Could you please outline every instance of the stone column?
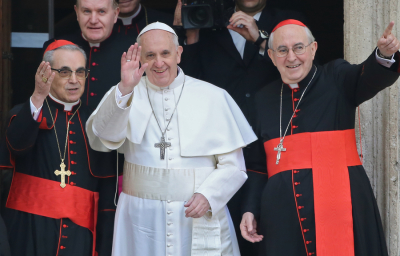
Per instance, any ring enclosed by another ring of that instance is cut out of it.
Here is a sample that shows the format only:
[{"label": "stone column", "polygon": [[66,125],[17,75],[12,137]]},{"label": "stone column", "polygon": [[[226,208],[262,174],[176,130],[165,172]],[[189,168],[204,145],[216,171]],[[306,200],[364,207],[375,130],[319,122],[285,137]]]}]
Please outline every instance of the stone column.
[{"label": "stone column", "polygon": [[[360,120],[362,149],[364,157],[364,166],[370,179],[379,206],[390,256],[400,256],[400,230],[399,171],[399,113],[399,81],[395,84],[381,92],[377,96],[360,106]],[[400,39],[400,0],[344,0],[344,57],[351,63],[362,63],[371,53],[390,21],[395,21],[394,34]],[[356,128],[357,138],[359,135],[359,121],[357,118]],[[361,144],[358,138],[359,153]]]}]

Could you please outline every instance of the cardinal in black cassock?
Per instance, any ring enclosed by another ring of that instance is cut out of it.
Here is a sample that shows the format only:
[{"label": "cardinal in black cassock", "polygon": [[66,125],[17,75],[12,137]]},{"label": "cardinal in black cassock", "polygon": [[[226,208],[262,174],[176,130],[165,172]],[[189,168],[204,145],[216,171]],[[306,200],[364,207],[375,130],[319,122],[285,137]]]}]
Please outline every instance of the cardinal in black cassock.
[{"label": "cardinal in black cassock", "polygon": [[388,254],[377,204],[368,178],[358,156],[354,131],[356,107],[396,81],[399,76],[399,41],[391,34],[392,22],[378,42],[378,48],[360,65],[352,65],[343,60],[336,60],[322,66],[312,64],[317,45],[310,31],[302,23],[295,20],[287,20],[278,24],[271,36],[269,44],[269,55],[280,72],[282,78],[264,87],[256,97],[258,123],[256,129],[259,140],[253,152],[252,159],[247,162],[249,180],[245,183],[246,199],[244,203],[244,215],[241,225],[242,235],[251,242],[260,242],[260,252],[256,255],[280,256],[284,255],[297,256],[355,256],[382,256]]},{"label": "cardinal in black cassock", "polygon": [[43,60],[50,61],[41,63],[36,74],[35,92],[28,101],[11,109],[6,135],[7,144],[14,173],[4,218],[8,231],[12,255],[25,256],[63,255],[80,256],[111,255],[114,216],[115,212],[114,197],[116,186],[116,158],[114,154],[103,153],[92,150],[88,143],[84,126],[92,111],[82,104],[79,97],[83,94],[86,72],[84,51],[69,41],[59,40],[49,45]]}]

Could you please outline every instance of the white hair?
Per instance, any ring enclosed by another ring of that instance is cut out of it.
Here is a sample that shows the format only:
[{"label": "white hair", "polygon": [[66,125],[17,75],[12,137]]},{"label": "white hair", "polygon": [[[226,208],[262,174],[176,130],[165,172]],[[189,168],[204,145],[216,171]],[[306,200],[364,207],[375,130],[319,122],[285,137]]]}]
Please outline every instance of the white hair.
[{"label": "white hair", "polygon": [[48,62],[49,62],[51,66],[53,65],[54,57],[54,53],[56,50],[63,49],[71,51],[78,51],[82,53],[85,59],[85,63],[87,59],[86,54],[83,49],[76,45],[64,45],[62,46],[57,48],[53,50],[49,51],[46,52],[43,57],[43,61]]},{"label": "white hair", "polygon": [[[308,27],[303,27],[305,30],[308,40],[308,42],[309,44],[315,41],[315,39],[313,35],[312,34],[312,33]],[[273,44],[274,32],[272,32],[269,37],[268,46],[269,49],[273,49]]]},{"label": "white hair", "polygon": [[[173,38],[172,37],[173,41],[173,42],[176,47],[177,50],[179,46],[178,38],[177,36],[171,33],[169,33]],[[143,36],[145,33],[141,35],[137,37],[137,42],[139,47],[141,44],[141,39],[140,41],[141,36]]]}]

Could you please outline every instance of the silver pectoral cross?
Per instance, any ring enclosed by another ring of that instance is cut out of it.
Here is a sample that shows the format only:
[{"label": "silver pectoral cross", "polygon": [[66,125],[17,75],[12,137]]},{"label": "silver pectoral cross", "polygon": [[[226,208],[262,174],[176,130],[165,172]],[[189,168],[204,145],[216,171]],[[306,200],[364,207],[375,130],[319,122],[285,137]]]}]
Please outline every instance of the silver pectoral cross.
[{"label": "silver pectoral cross", "polygon": [[274,148],[274,151],[278,151],[277,156],[276,164],[278,165],[281,157],[281,152],[284,151],[285,153],[286,149],[287,148],[283,148],[283,142],[280,142],[276,148]]},{"label": "silver pectoral cross", "polygon": [[161,142],[159,143],[155,143],[155,145],[153,145],[157,148],[160,148],[160,159],[163,160],[164,160],[165,154],[165,150],[166,148],[171,146],[171,143],[169,142],[165,142],[165,139],[163,135],[161,138]]},{"label": "silver pectoral cross", "polygon": [[54,172],[56,176],[61,175],[61,181],[60,185],[63,189],[64,188],[66,187],[65,178],[66,175],[69,176],[71,175],[71,171],[67,170],[66,172],[65,169],[66,165],[65,165],[63,161],[62,161],[61,165],[60,163],[61,171],[57,170]]}]

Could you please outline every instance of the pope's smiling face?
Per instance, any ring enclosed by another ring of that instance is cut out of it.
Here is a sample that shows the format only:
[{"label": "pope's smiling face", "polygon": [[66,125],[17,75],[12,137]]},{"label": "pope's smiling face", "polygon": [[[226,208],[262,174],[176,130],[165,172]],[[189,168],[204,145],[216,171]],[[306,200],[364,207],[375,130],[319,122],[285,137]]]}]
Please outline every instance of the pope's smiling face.
[{"label": "pope's smiling face", "polygon": [[[55,98],[64,102],[71,103],[75,102],[80,99],[84,91],[85,85],[85,78],[78,78],[75,72],[72,73],[71,77],[60,77],[60,74],[56,71],[52,71],[56,73],[53,81],[51,85],[50,92]],[[54,51],[53,55],[52,68],[57,69],[66,69],[74,71],[82,69],[85,69],[86,62],[85,58],[81,52],[76,50],[59,49]]]},{"label": "pope's smiling face", "polygon": [[[273,39],[273,48],[275,51],[281,47],[286,47],[290,49],[286,57],[279,57],[270,49],[268,50],[268,54],[274,64],[278,69],[281,75],[281,77],[284,83],[291,84],[297,83],[303,80],[311,70],[317,47],[317,43],[315,42],[310,43],[306,33],[304,27],[296,25],[286,25],[279,28],[274,32]],[[307,46],[306,50],[303,54],[297,55],[291,50],[293,47],[300,44]]]},{"label": "pope's smiling face", "polygon": [[77,5],[75,7],[78,22],[83,35],[91,43],[100,43],[109,37],[112,31],[113,25],[117,21],[119,10],[119,8],[114,8],[113,4],[113,0],[79,0]]},{"label": "pope's smiling face", "polygon": [[168,86],[173,82],[177,75],[178,65],[181,59],[181,55],[183,50],[181,46],[176,46],[173,41],[174,35],[171,33],[163,30],[156,29],[143,33],[140,38],[140,44],[142,48],[141,53],[141,58],[140,60],[141,64],[148,63],[148,67],[146,69],[146,75],[151,83],[162,88]]}]

